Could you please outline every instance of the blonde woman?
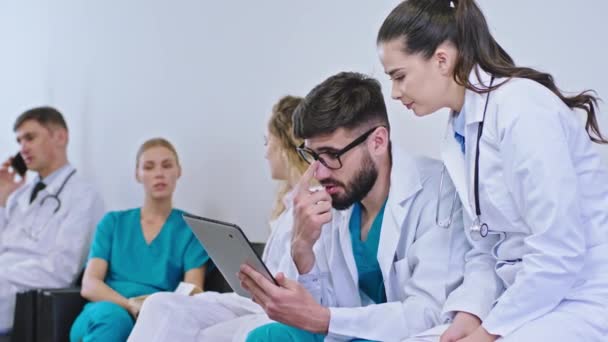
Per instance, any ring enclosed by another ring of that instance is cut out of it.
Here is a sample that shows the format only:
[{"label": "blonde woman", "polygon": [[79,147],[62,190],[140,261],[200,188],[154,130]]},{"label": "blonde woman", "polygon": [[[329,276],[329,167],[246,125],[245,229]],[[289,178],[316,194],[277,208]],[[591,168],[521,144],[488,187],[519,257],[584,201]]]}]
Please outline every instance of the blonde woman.
[{"label": "blonde woman", "polygon": [[182,218],[182,211],[173,208],[172,198],[181,172],[178,156],[174,147],[166,139],[158,138],[146,141],[138,150],[136,162],[136,180],[143,185],[145,194],[144,205],[140,208],[108,213],[99,223],[91,248],[82,283],[81,295],[90,301],[73,324],[70,335],[70,341],[125,341],[129,335],[139,311],[140,301],[133,298],[161,291],[173,291],[181,281],[203,288],[205,267],[209,257]]},{"label": "blonde woman", "polygon": [[[172,341],[242,341],[251,329],[270,322],[261,307],[250,300],[232,293],[205,292],[192,298],[168,293],[159,293],[152,296],[145,302],[139,319],[129,339],[130,342]],[[293,214],[290,190],[306,169],[308,165],[298,157],[296,149],[302,142],[294,137],[292,126],[292,114],[302,98],[285,96],[274,106],[268,125],[268,133],[266,137],[266,154],[272,178],[280,182],[280,186],[272,213],[271,232],[263,254],[263,259],[271,273],[284,272],[294,272],[289,265],[291,259],[289,255]]]}]

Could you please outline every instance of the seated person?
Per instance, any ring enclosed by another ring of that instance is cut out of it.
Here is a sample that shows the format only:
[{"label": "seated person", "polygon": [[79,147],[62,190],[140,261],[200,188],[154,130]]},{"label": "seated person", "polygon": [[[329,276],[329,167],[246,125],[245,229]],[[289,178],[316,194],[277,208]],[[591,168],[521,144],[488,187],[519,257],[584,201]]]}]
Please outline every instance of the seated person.
[{"label": "seated person", "polygon": [[[169,293],[157,293],[146,300],[134,329],[129,338],[129,342],[174,341],[222,341],[243,340],[249,331],[270,321],[261,307],[245,297],[241,297],[234,293],[222,293],[206,292],[190,298]],[[263,253],[263,259],[272,274],[288,268],[284,265],[291,262],[289,255],[293,217],[291,190],[308,165],[298,155],[295,148],[303,142],[293,136],[292,119],[293,111],[301,101],[301,97],[285,96],[274,106],[268,126],[266,158],[270,167],[271,177],[281,183],[276,199],[271,222],[271,233]],[[173,317],[169,321],[166,317]]]},{"label": "seated person", "polygon": [[160,291],[172,291],[183,281],[203,288],[204,276],[208,256],[182,217],[182,211],[173,208],[172,198],[181,170],[176,149],[162,137],[146,141],[138,150],[136,162],[136,180],[144,185],[144,205],[140,208],[107,213],[99,224],[90,251],[89,260],[83,277],[81,295],[90,301],[74,322],[70,334],[70,341],[126,341],[138,314],[141,302],[133,297],[148,295]]},{"label": "seated person", "polygon": [[[357,73],[340,73],[329,78],[316,87],[307,95],[294,114],[294,133],[306,142],[297,150],[311,165],[294,189],[294,223],[290,254],[298,274],[294,280],[283,274],[276,275],[277,286],[247,265],[243,265],[239,274],[243,287],[247,288],[271,319],[278,321],[258,328],[249,334],[247,341],[313,341],[362,339],[380,341],[397,341],[415,335],[450,319],[442,314],[442,308],[452,290],[462,282],[464,255],[470,248],[463,231],[460,206],[454,195],[456,191],[447,176],[442,177],[442,163],[431,159],[411,156],[391,144],[389,121],[379,81]],[[438,224],[437,213],[442,213],[440,219],[448,215],[453,218],[449,230]],[[309,182],[314,178],[325,187],[321,191],[309,191]]]},{"label": "seated person", "polygon": [[25,112],[17,118],[14,128],[21,155],[28,169],[36,173],[31,182],[26,182],[27,174],[20,178],[11,167],[12,157],[5,161],[0,168],[0,336],[12,330],[16,293],[38,288],[57,288],[68,287],[73,283],[82,267],[95,225],[103,215],[104,207],[101,197],[91,184],[85,181],[68,161],[67,150],[69,135],[67,125],[61,113],[52,107],[38,107]]}]

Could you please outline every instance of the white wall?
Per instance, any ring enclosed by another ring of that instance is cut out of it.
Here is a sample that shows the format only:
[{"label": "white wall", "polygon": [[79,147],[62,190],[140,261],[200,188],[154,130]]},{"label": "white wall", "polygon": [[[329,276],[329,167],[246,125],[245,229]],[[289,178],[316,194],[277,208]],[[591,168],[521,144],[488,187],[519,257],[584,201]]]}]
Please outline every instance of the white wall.
[{"label": "white wall", "polygon": [[[328,76],[341,70],[355,70],[371,74],[382,80],[395,129],[394,140],[417,153],[437,156],[439,139],[444,129],[445,113],[418,119],[388,98],[389,84],[377,59],[374,39],[381,22],[397,1],[257,1],[203,1],[117,0],[95,1],[57,0],[51,3],[41,0],[0,1],[0,133],[0,157],[17,150],[12,133],[12,122],[22,110],[42,104],[54,105],[64,112],[71,128],[71,159],[81,172],[92,179],[102,191],[110,210],[140,205],[142,192],[133,179],[134,155],[139,144],[149,137],[165,136],[175,143],[181,155],[185,171],[176,196],[176,205],[192,212],[235,222],[243,226],[253,240],[264,240],[268,232],[266,221],[272,201],[274,188],[263,155],[262,139],[271,105],[284,94],[305,95],[308,90]],[[563,1],[483,0],[481,4],[497,39],[519,63],[550,71],[562,89],[574,91],[593,87],[602,96],[608,96],[605,64],[608,3],[600,0]],[[608,105],[603,105],[600,115],[608,134]],[[602,147],[603,157],[608,161],[608,148]]]}]

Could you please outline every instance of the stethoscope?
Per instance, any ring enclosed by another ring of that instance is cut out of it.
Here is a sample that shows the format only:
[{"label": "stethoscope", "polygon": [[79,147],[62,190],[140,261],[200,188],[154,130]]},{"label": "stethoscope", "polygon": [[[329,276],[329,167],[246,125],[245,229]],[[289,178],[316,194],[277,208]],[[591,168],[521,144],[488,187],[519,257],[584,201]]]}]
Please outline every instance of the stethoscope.
[{"label": "stethoscope", "polygon": [[[473,191],[475,207],[475,217],[469,229],[470,235],[472,240],[478,241],[492,234],[502,235],[502,232],[494,231],[490,230],[488,225],[481,220],[481,215],[479,189],[479,172],[480,142],[482,135],[491,90],[488,90],[486,97],[482,119],[482,120],[478,125],[478,131],[476,143],[476,149],[474,169],[474,187]],[[457,197],[457,190],[455,192],[450,211],[450,215],[447,220],[440,221],[439,217],[440,205],[440,201],[443,185],[443,180],[445,172],[445,165],[441,175],[438,197],[436,215],[436,224],[443,228],[449,228],[451,224],[454,213],[454,210]],[[494,77],[492,77],[490,82],[489,89],[493,86]]]},{"label": "stethoscope", "polygon": [[53,214],[57,213],[60,210],[62,203],[59,197],[59,196],[72,176],[76,173],[76,172],[75,168],[64,180],[63,182],[55,194],[48,194],[44,197],[42,199],[40,203],[41,208],[47,200],[51,199],[55,201],[55,208],[53,212]]},{"label": "stethoscope", "polygon": [[[61,199],[59,197],[66,185],[72,177],[76,172],[76,170],[72,170],[66,177],[57,191],[53,194],[48,194],[42,198],[39,204],[40,208],[44,207],[45,202],[51,200],[55,202],[55,206],[52,212],[54,216],[60,209],[62,205]],[[37,241],[38,240],[38,236],[44,229],[49,224],[50,219],[38,230],[38,234],[34,234],[34,228],[33,226],[37,225],[38,217],[40,212],[38,209],[29,230],[23,229],[30,239]]]}]

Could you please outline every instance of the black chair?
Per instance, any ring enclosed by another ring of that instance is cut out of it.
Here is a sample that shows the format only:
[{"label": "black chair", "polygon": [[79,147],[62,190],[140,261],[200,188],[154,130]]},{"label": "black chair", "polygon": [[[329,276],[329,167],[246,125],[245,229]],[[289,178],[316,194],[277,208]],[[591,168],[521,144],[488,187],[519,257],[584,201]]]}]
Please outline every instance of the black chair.
[{"label": "black chair", "polygon": [[[69,333],[72,324],[87,302],[80,294],[80,285],[69,288],[57,289],[37,289],[18,294],[15,312],[15,321],[10,339],[11,342],[64,342],[69,340]],[[213,291],[223,293],[233,291],[217,267],[212,267],[206,276],[205,285],[205,291]],[[264,243],[252,243],[253,249],[261,256],[265,245]],[[8,342],[7,337],[0,337],[0,342]]]}]

